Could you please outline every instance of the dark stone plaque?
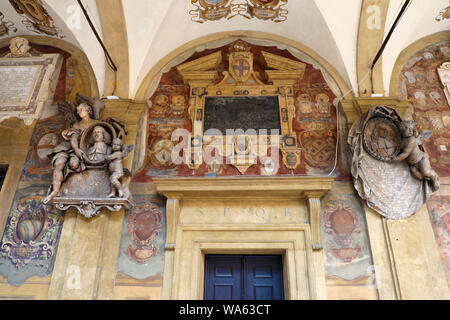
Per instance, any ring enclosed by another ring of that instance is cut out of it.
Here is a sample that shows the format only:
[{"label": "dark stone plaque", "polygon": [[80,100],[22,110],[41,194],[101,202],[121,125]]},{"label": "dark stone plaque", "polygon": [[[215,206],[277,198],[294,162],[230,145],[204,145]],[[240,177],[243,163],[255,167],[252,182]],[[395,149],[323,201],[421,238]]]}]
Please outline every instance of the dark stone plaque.
[{"label": "dark stone plaque", "polygon": [[275,129],[281,131],[280,124],[280,120],[278,96],[248,97],[239,97],[206,97],[205,102],[204,127],[204,133],[209,129],[218,129],[225,135],[227,129],[241,129],[245,131],[249,129],[255,129],[257,134],[259,130],[266,129],[268,134],[270,134],[270,130]]}]

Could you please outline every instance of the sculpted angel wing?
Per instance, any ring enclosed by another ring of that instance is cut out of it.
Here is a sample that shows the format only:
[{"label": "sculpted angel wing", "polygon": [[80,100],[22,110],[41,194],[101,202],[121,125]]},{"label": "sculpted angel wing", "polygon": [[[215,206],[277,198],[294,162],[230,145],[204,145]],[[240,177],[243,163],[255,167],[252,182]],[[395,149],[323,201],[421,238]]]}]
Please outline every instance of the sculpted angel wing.
[{"label": "sculpted angel wing", "polygon": [[79,93],[78,94],[77,92],[76,97],[77,104],[85,103],[91,106],[93,110],[94,115],[93,115],[95,120],[100,120],[101,114],[101,113],[105,107],[104,103],[99,99],[86,96]]},{"label": "sculpted angel wing", "polygon": [[58,102],[58,108],[59,112],[63,114],[69,126],[73,126],[71,125],[73,124],[78,121],[78,120],[75,113],[75,106],[70,102],[67,101],[63,102]]},{"label": "sculpted angel wing", "polygon": [[424,130],[423,132],[422,130],[417,138],[419,145],[422,145],[424,141],[428,140],[432,135],[433,133],[432,131]]},{"label": "sculpted angel wing", "polygon": [[127,157],[129,153],[133,150],[133,146],[132,144],[130,145],[124,145],[122,151],[122,158],[123,158]]},{"label": "sculpted angel wing", "polygon": [[115,127],[117,131],[117,134],[118,138],[123,139],[124,137],[127,133],[124,128],[125,127],[123,123],[114,118],[110,118],[106,119],[106,121]]}]

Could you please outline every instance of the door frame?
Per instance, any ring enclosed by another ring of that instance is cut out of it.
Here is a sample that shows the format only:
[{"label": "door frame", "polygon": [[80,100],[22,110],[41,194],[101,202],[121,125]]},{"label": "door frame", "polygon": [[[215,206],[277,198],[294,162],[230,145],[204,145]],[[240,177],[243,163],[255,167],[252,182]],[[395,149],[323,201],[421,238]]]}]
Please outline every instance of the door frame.
[{"label": "door frame", "polygon": [[312,252],[309,239],[310,235],[309,225],[267,225],[263,226],[245,225],[227,225],[215,226],[183,225],[178,228],[176,245],[173,269],[174,271],[172,285],[172,299],[202,300],[204,291],[205,254],[251,254],[282,255],[284,290],[285,300],[305,300],[318,298],[318,292],[315,270],[313,265]]},{"label": "door frame", "polygon": [[[188,300],[203,299],[204,254],[281,254],[284,258],[283,273],[285,284],[285,300],[327,299],[325,276],[323,246],[321,236],[321,197],[331,189],[334,177],[230,177],[208,178],[201,177],[183,178],[162,177],[153,179],[157,192],[167,198],[166,209],[166,241],[162,299],[184,299]],[[305,222],[294,222],[282,219],[283,223],[272,223],[250,220],[242,223],[238,220],[227,222],[222,219],[201,220],[185,219],[199,214],[188,210],[196,203],[200,205],[208,203],[216,205],[218,201],[232,202],[236,200],[262,203],[272,201],[280,203],[278,210],[283,208],[284,201],[295,201],[308,213]]]}]

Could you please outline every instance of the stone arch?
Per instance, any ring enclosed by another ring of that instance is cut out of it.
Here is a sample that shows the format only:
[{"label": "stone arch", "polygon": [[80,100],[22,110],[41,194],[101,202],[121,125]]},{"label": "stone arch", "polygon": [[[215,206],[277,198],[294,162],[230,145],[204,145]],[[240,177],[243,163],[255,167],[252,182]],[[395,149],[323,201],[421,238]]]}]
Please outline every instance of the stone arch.
[{"label": "stone arch", "polygon": [[404,66],[411,57],[417,52],[429,45],[450,39],[450,31],[444,31],[435,33],[422,38],[414,42],[404,49],[402,51],[397,58],[392,71],[390,80],[389,93],[389,97],[397,97],[398,93],[401,72]]},{"label": "stone arch", "polygon": [[[268,46],[272,46],[278,49],[285,50],[298,59],[313,66],[315,70],[320,70],[326,82],[333,92],[335,97],[339,98],[344,94],[350,92],[349,88],[343,79],[329,63],[311,49],[287,38],[281,39],[271,34],[260,32],[253,32],[244,31],[240,32],[227,32],[219,33],[200,38],[178,48],[157,63],[147,75],[141,84],[135,99],[142,102],[147,101],[153,94],[159,85],[162,75],[168,72],[174,67],[184,62],[197,52],[219,48],[241,39],[253,45]],[[138,135],[136,143],[138,149],[143,151],[135,155],[135,162],[133,168],[133,173],[140,172],[147,158],[147,140],[148,130],[142,129]],[[145,125],[139,128],[147,128]]]},{"label": "stone arch", "polygon": [[[21,37],[28,39],[31,44],[41,45],[54,47],[65,51],[71,54],[75,58],[76,58],[83,68],[85,72],[80,73],[81,79],[84,85],[88,90],[87,95],[99,97],[99,90],[97,82],[94,71],[91,65],[87,56],[81,49],[74,45],[66,41],[58,39],[48,37],[44,36],[37,36],[21,35]],[[9,37],[0,40],[0,48],[7,47],[9,46],[10,40],[15,37]]]},{"label": "stone arch", "polygon": [[256,40],[257,41],[266,41],[271,42],[271,45],[281,46],[285,49],[297,51],[308,57],[319,67],[328,74],[338,87],[341,93],[347,93],[350,89],[348,85],[334,67],[316,52],[308,47],[296,41],[265,32],[255,31],[231,31],[212,34],[198,38],[183,45],[174,50],[162,59],[149,71],[144,79],[140,84],[135,97],[135,100],[141,101],[146,99],[151,95],[152,85],[163,72],[163,70],[170,66],[175,62],[181,63],[185,59],[191,54],[200,48],[204,48],[211,44],[222,42],[223,43],[231,42],[239,38],[248,41]]}]

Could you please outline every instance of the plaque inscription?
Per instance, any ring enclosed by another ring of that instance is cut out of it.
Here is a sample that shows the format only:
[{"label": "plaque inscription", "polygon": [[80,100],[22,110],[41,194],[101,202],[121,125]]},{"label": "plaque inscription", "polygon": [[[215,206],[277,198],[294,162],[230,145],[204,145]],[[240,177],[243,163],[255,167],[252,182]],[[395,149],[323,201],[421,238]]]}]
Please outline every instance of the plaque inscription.
[{"label": "plaque inscription", "polygon": [[24,120],[26,125],[30,125],[35,119],[39,119],[45,106],[51,105],[58,80],[63,58],[61,54],[45,54],[38,56],[30,56],[14,58],[6,57],[0,59],[0,122],[9,118],[15,117]]},{"label": "plaque inscription", "polygon": [[204,131],[211,129],[219,129],[224,136],[228,128],[234,130],[241,129],[245,131],[252,129],[256,130],[256,135],[260,129],[267,129],[270,135],[270,130],[275,129],[281,130],[280,125],[279,102],[277,96],[247,97],[227,97],[206,97],[205,102]]},{"label": "plaque inscription", "polygon": [[38,65],[32,65],[28,66],[0,66],[0,107],[5,110],[15,110],[15,106],[23,106],[24,108],[29,105],[37,81],[42,67]]}]

